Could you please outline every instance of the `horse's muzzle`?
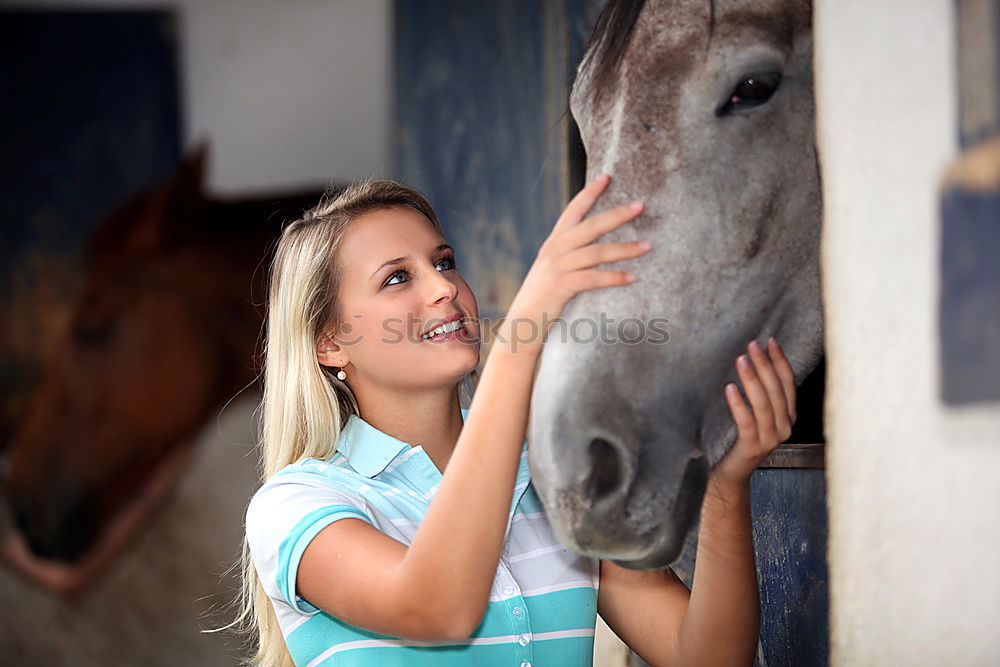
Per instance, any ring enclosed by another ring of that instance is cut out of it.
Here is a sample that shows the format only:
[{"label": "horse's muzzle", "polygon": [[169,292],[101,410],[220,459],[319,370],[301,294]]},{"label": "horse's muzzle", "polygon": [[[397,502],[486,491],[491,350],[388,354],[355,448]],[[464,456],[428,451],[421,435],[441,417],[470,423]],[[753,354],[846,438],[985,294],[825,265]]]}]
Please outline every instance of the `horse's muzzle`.
[{"label": "horse's muzzle", "polygon": [[[673,482],[658,481],[652,470],[643,475],[636,464],[634,455],[614,443],[602,438],[593,438],[589,446],[590,469],[575,486],[556,490],[551,520],[558,536],[568,546],[583,554],[610,559],[623,566],[639,569],[664,567],[679,558],[689,532],[696,520],[707,482],[708,466],[700,451],[689,457],[680,479]],[[656,488],[641,488],[654,483]]]}]

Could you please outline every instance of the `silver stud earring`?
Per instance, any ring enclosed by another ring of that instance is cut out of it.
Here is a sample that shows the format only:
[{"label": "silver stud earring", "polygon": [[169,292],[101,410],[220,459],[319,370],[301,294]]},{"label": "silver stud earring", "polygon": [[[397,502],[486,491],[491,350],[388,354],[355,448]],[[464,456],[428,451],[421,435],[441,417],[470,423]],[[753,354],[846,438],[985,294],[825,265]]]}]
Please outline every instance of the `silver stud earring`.
[{"label": "silver stud earring", "polygon": [[338,372],[336,376],[338,379],[342,381],[346,380],[346,374],[342,368],[341,368]]}]

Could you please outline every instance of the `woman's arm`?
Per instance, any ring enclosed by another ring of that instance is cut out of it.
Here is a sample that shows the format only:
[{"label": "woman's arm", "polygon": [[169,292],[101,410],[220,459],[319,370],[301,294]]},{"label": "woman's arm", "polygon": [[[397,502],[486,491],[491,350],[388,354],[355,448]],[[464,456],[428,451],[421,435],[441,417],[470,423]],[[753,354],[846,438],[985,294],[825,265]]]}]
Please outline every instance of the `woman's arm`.
[{"label": "woman's arm", "polygon": [[[470,635],[482,617],[499,557],[522,444],[532,375],[538,355],[529,349],[514,353],[495,346],[484,367],[474,401],[440,485],[409,548],[361,520],[346,519],[335,522],[318,533],[302,554],[297,575],[298,593],[323,610],[352,625],[385,634],[419,639],[458,638]],[[476,411],[476,404],[490,409]]]},{"label": "woman's arm", "polygon": [[759,624],[759,602],[750,529],[749,494],[737,492],[729,499],[715,492],[707,492],[702,506],[694,580],[691,593],[670,567],[647,571],[625,569],[607,560],[601,561],[598,609],[602,618],[630,648],[651,665],[752,665]]},{"label": "woman's arm", "polygon": [[669,568],[661,571],[631,571],[602,560],[598,606],[602,618],[644,660],[654,666],[665,665],[752,665],[760,626],[760,605],[752,540],[748,477],[768,453],[789,437],[795,418],[794,374],[776,341],[769,344],[772,362],[754,342],[748,347],[754,368],[738,359],[737,368],[752,407],[752,413],[732,384],[726,390],[727,401],[739,431],[737,443],[711,473],[701,510],[695,571],[690,594]]},{"label": "woman's arm", "polygon": [[753,662],[759,633],[760,606],[752,539],[748,484],[744,482],[741,486],[726,489],[709,487],[703,501],[691,600],[678,632],[677,665],[710,665],[717,667],[728,665],[750,666]]},{"label": "woman's arm", "polygon": [[[409,547],[382,534],[361,520],[342,519],[321,530],[303,552],[297,575],[298,592],[316,606],[353,625],[389,635],[414,638],[459,638],[468,636],[481,622],[499,559],[526,425],[534,371],[542,345],[539,329],[546,319],[557,317],[570,297],[582,290],[629,284],[624,272],[588,268],[595,265],[636,256],[648,250],[635,243],[592,243],[597,237],[637,216],[640,208],[620,207],[582,220],[607,184],[606,179],[593,182],[571,201],[545,243],[514,300],[488,358],[461,433],[437,491]],[[536,332],[533,341],[517,337],[532,329]]]}]

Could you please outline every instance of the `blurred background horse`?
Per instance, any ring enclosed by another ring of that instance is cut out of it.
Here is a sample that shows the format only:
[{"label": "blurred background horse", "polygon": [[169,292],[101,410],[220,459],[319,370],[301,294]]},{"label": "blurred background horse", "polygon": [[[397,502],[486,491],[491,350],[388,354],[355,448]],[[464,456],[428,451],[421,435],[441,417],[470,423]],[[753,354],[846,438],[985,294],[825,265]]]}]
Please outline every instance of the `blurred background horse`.
[{"label": "blurred background horse", "polygon": [[[319,193],[224,200],[208,197],[202,192],[207,150],[201,148],[182,162],[162,186],[134,196],[95,228],[87,242],[84,286],[54,356],[30,402],[30,408],[7,451],[2,496],[9,514],[2,552],[9,566],[68,599],[89,592],[81,606],[99,604],[102,589],[116,591],[123,614],[145,615],[132,595],[160,598],[145,617],[147,632],[170,632],[165,615],[187,589],[186,606],[213,593],[231,592],[234,581],[223,577],[221,564],[236,557],[236,552],[219,553],[224,546],[239,543],[238,518],[258,475],[249,435],[237,426],[230,427],[235,441],[204,454],[193,451],[207,422],[215,426],[220,407],[249,388],[245,398],[252,403],[256,393],[255,347],[261,330],[269,253],[283,224],[317,201]],[[178,641],[190,657],[207,650],[217,658],[224,643],[199,636],[190,607],[174,616],[191,635]],[[130,576],[117,567],[109,582],[98,581],[104,570],[126,552],[145,581],[128,592],[112,584]],[[152,540],[146,549],[124,549],[144,537]],[[4,641],[25,641],[12,626]],[[246,419],[247,401],[238,404],[235,411]],[[166,506],[170,509],[164,518],[154,511]]]},{"label": "blurred background horse", "polygon": [[215,410],[254,380],[253,350],[261,328],[267,264],[265,253],[286,220],[295,217],[319,195],[220,202],[204,197],[201,186],[204,158],[203,150],[182,163],[164,187],[132,198],[96,228],[89,242],[85,287],[71,317],[70,326],[31,403],[27,417],[10,447],[4,495],[31,554],[72,564],[93,548],[106,528],[123,509],[142,496],[141,491],[175,459]]}]

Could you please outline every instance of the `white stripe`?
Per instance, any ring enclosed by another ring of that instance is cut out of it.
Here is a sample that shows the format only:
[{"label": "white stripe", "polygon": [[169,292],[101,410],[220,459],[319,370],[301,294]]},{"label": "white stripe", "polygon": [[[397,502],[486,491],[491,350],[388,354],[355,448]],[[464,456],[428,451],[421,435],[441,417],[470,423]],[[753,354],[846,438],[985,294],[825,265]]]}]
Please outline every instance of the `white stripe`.
[{"label": "white stripe", "polygon": [[[306,667],[314,667],[331,656],[341,652],[367,648],[411,647],[477,646],[498,645],[516,642],[518,637],[513,635],[453,640],[416,640],[402,639],[380,640],[363,640],[342,643],[326,650],[311,661]],[[592,637],[596,633],[593,628],[537,633],[529,635],[533,641],[542,641],[558,639]]]},{"label": "white stripe", "polygon": [[441,484],[436,484],[423,494],[423,498],[427,499],[431,498],[439,487]]},{"label": "white stripe", "polygon": [[557,543],[553,545],[545,547],[537,548],[533,550],[511,556],[507,558],[508,563],[513,563],[522,561],[541,555],[565,549],[562,545]]},{"label": "white stripe", "polygon": [[544,512],[522,513],[517,513],[513,515],[512,521],[529,520],[544,518],[546,517],[546,513]]},{"label": "white stripe", "polygon": [[313,667],[329,657],[338,653],[351,650],[370,648],[403,647],[433,647],[479,645],[497,645],[516,642],[516,637],[512,635],[494,637],[478,638],[459,640],[448,640],[432,641],[400,639],[388,640],[361,640],[339,644],[326,650],[309,663],[306,667]]},{"label": "white stripe", "polygon": [[379,475],[390,472],[396,468],[409,458],[415,454],[419,450],[423,449],[419,447],[411,447],[410,449],[390,463]]},{"label": "white stripe", "polygon": [[549,586],[528,590],[522,590],[521,597],[527,597],[565,590],[575,588],[593,588],[593,583],[592,579],[586,579],[560,583]]},{"label": "white stripe", "polygon": [[[286,621],[287,625],[283,629],[286,637],[301,625],[310,620],[313,616],[303,614],[297,610],[295,610],[294,615],[289,621]],[[284,606],[288,607],[287,602]]]},{"label": "white stripe", "polygon": [[394,519],[390,520],[390,523],[397,527],[404,527],[413,528],[419,526],[419,522],[412,520],[404,518]]},{"label": "white stripe", "polygon": [[595,628],[583,628],[581,629],[559,631],[554,631],[539,633],[535,633],[530,635],[533,641],[542,641],[555,639],[572,638],[593,637],[595,634]]}]

